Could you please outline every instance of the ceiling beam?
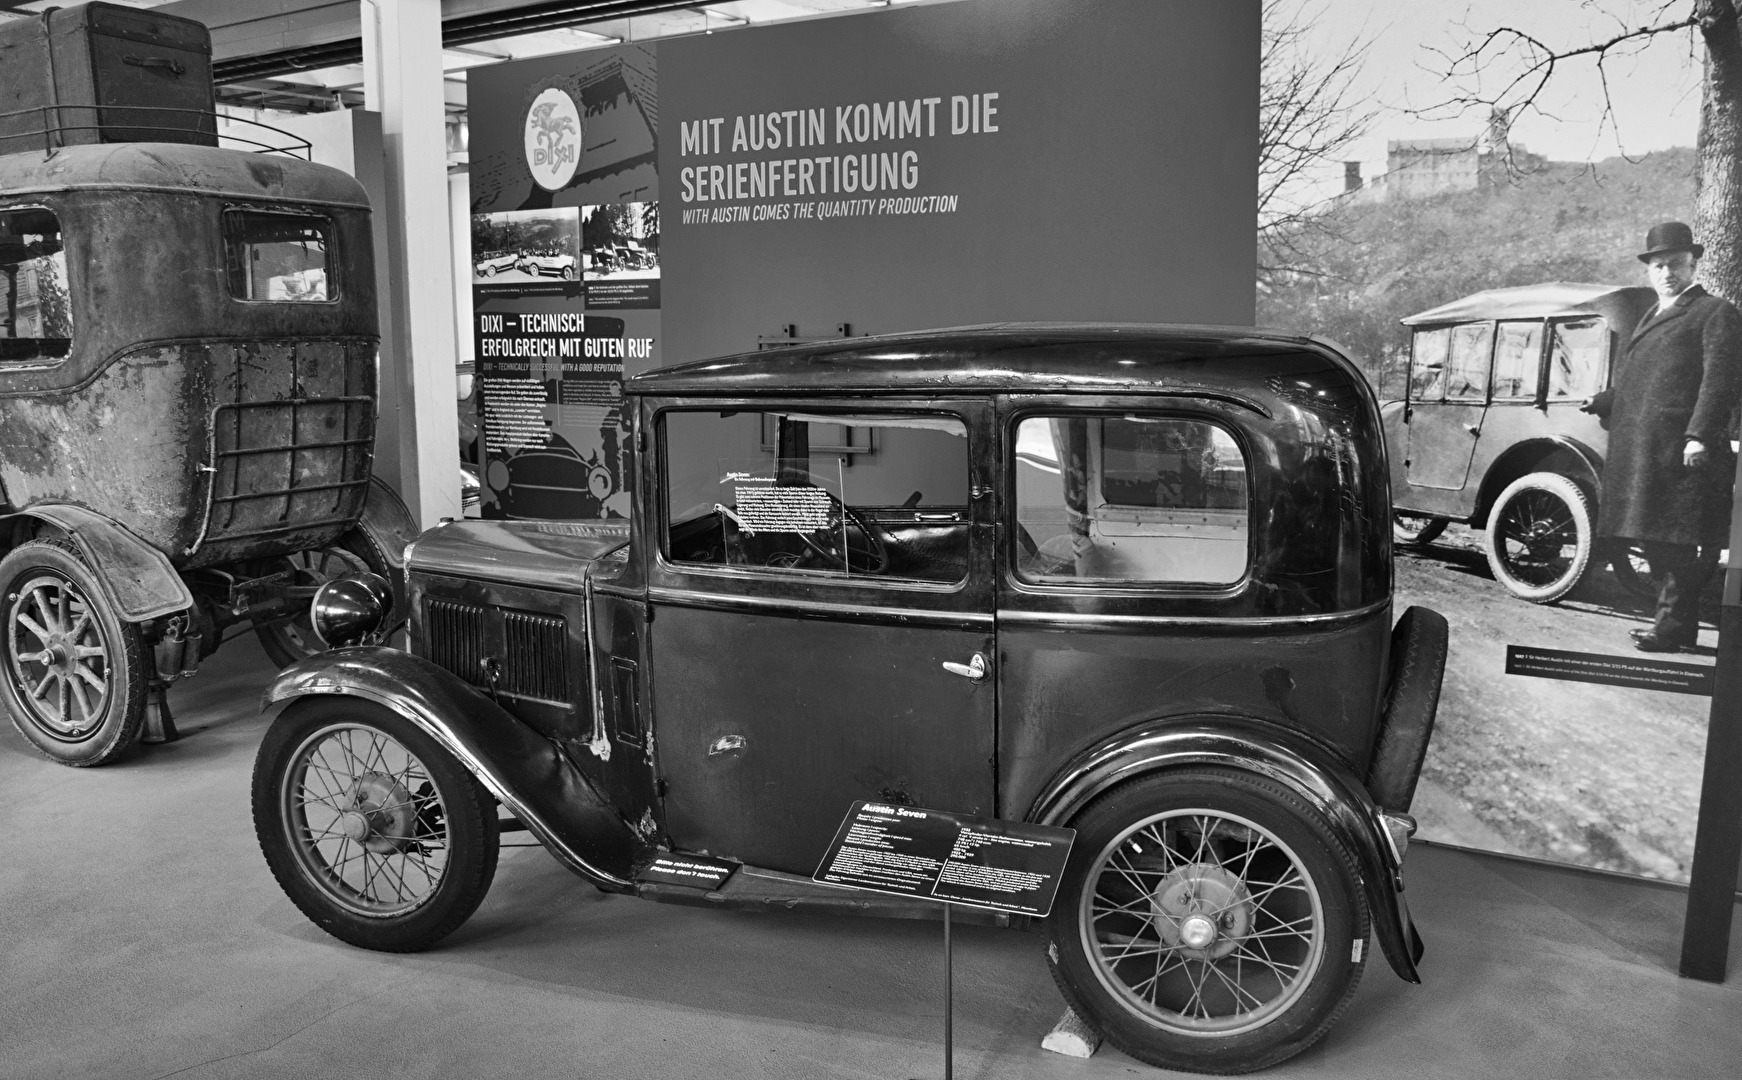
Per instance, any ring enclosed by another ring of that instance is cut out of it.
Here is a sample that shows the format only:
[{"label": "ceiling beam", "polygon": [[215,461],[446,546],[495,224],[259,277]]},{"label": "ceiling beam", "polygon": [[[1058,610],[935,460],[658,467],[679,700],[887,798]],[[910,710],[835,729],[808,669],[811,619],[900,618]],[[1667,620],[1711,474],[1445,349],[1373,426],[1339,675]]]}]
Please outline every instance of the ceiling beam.
[{"label": "ceiling beam", "polygon": [[[537,0],[520,6],[445,19],[442,26],[443,47],[466,44],[623,17],[697,7],[701,0]],[[360,62],[363,53],[360,36],[320,44],[222,60],[213,63],[213,80],[221,84],[265,78],[306,70]]]}]

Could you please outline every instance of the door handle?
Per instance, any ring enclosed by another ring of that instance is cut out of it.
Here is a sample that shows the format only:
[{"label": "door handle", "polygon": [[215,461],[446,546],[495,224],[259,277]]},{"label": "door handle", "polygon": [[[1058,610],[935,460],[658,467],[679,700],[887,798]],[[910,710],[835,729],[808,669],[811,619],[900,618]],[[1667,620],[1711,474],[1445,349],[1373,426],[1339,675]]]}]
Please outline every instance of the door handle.
[{"label": "door handle", "polygon": [[1465,430],[1473,436],[1479,436],[1481,428],[1477,425],[1465,425]]},{"label": "door handle", "polygon": [[984,655],[976,652],[968,664],[946,661],[942,662],[942,666],[947,672],[967,678],[974,681],[980,681],[986,677],[988,670]]}]

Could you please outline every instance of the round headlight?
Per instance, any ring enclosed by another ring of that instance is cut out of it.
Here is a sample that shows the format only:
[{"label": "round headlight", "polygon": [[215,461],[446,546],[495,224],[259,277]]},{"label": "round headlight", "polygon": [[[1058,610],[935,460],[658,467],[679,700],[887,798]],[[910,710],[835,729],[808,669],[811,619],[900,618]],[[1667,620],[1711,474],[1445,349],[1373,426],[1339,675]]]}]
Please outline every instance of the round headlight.
[{"label": "round headlight", "polygon": [[392,609],[392,589],[385,579],[375,573],[359,573],[338,578],[321,585],[311,603],[310,619],[314,632],[328,649],[363,643],[383,628]]}]

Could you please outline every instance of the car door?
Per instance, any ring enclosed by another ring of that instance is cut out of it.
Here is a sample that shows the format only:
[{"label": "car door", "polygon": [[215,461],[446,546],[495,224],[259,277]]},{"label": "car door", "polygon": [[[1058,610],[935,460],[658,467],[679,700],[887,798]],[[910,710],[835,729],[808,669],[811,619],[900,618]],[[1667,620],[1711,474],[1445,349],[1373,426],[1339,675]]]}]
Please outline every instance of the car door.
[{"label": "car door", "polygon": [[860,798],[986,815],[994,806],[995,683],[988,675],[993,653],[990,535],[989,406],[976,400],[914,402],[870,409],[860,402],[713,402],[703,409],[656,401],[646,406],[658,447],[648,575],[654,735],[666,828],[677,847],[796,874],[811,874],[851,803]]},{"label": "car door", "polygon": [[1409,408],[1406,474],[1409,485],[1423,488],[1458,491],[1466,486],[1487,409],[1494,323],[1478,322],[1416,331],[1411,374],[1411,403]]}]

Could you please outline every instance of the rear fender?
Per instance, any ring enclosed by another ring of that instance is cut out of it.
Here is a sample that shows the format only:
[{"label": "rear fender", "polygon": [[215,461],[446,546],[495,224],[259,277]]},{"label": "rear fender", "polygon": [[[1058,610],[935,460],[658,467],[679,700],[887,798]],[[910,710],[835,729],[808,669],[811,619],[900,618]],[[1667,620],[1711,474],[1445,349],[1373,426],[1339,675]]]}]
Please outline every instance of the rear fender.
[{"label": "rear fender", "polygon": [[264,691],[263,708],[312,694],[350,695],[374,702],[403,716],[447,749],[561,861],[605,891],[631,892],[635,861],[652,852],[559,748],[453,674],[420,657],[390,648],[368,646],[341,649],[305,659],[283,670]]},{"label": "rear fender", "polygon": [[1197,717],[1157,722],[1129,730],[1072,760],[1037,797],[1026,820],[1051,825],[1066,825],[1095,798],[1118,784],[1163,770],[1195,766],[1217,766],[1261,774],[1288,787],[1318,810],[1357,859],[1376,937],[1394,971],[1407,982],[1421,982],[1416,966],[1424,951],[1403,895],[1401,857],[1362,782],[1346,767],[1301,738],[1268,724],[1233,717]]},{"label": "rear fender", "polygon": [[192,608],[195,600],[167,557],[118,523],[91,510],[68,504],[45,504],[0,517],[0,526],[31,518],[51,525],[70,537],[101,586],[110,607],[126,622],[140,622]]}]

